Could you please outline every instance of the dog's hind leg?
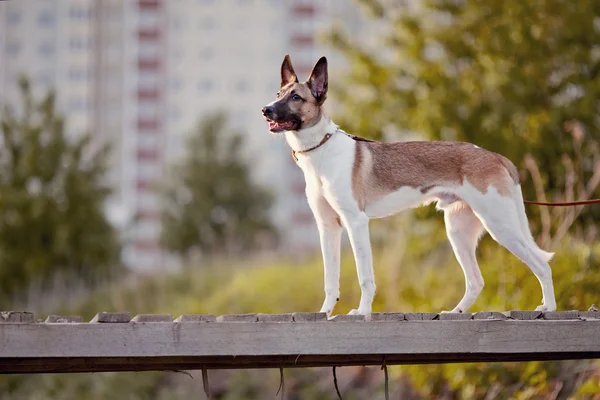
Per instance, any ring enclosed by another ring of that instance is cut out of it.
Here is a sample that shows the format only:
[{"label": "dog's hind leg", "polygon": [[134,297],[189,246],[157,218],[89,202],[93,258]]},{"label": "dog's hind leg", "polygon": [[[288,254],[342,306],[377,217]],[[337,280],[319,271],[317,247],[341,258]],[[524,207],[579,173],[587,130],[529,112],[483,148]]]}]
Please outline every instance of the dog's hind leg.
[{"label": "dog's hind leg", "polygon": [[464,273],[466,288],[465,294],[458,304],[451,312],[463,312],[467,311],[477,298],[481,292],[484,286],[484,281],[477,263],[476,256],[476,248],[479,239],[484,230],[482,224],[470,208],[463,201],[458,201],[443,209],[447,235],[457,259]]},{"label": "dog's hind leg", "polygon": [[552,279],[552,272],[547,260],[550,254],[541,252],[533,240],[527,238],[524,234],[519,217],[517,206],[511,199],[491,193],[487,193],[489,206],[485,207],[479,201],[475,207],[471,204],[475,213],[494,240],[506,248],[528,266],[540,282],[543,296],[542,305],[536,308],[541,311],[556,311],[556,303]]}]

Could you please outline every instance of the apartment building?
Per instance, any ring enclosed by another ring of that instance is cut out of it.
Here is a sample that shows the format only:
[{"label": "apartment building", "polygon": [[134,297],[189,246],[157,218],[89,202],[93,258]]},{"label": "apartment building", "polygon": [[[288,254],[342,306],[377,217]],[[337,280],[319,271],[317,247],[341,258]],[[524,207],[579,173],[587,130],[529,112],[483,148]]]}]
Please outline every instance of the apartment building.
[{"label": "apartment building", "polygon": [[283,138],[270,135],[260,114],[261,107],[272,100],[279,87],[279,68],[284,54],[289,53],[299,76],[306,77],[317,58],[326,53],[334,70],[343,64],[319,44],[318,35],[334,21],[351,25],[355,33],[364,26],[354,3],[328,0],[21,0],[0,3],[0,103],[13,103],[17,97],[16,76],[23,71],[28,74],[38,95],[51,87],[57,88],[59,108],[67,115],[69,135],[74,135],[87,130],[92,132],[95,143],[111,143],[113,158],[108,180],[116,191],[107,205],[107,215],[122,230],[127,241],[124,257],[126,264],[136,270],[149,271],[165,267],[167,259],[157,243],[160,234],[159,203],[153,184],[160,181],[168,165],[183,157],[186,139],[201,118],[215,111],[224,111],[232,128],[246,135],[245,154],[257,182],[267,185],[277,196],[272,216],[285,235],[282,248],[291,253],[303,253],[319,245],[316,229],[304,196],[304,182],[301,172],[293,162]]}]

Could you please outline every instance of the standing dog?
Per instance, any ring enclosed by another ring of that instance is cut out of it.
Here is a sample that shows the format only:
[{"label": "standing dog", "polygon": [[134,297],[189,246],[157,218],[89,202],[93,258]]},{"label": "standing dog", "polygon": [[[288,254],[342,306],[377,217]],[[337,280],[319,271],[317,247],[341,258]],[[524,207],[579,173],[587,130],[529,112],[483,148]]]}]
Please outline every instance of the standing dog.
[{"label": "standing dog", "polygon": [[275,100],[261,110],[273,133],[284,132],[294,158],[305,175],[307,197],[318,226],[325,270],[324,276],[325,298],[321,311],[330,316],[339,296],[341,226],[347,229],[355,259],[361,291],[360,305],[349,314],[370,314],[376,287],[374,277],[368,225],[369,219],[385,217],[406,209],[433,202],[443,211],[447,234],[457,259],[463,270],[466,282],[466,293],[452,312],[467,311],[483,289],[484,283],[475,255],[478,240],[485,230],[499,243],[528,265],[540,282],[543,295],[542,305],[536,310],[554,311],[556,307],[551,270],[548,262],[554,255],[540,249],[533,239],[529,229],[516,167],[505,157],[470,144],[459,142],[431,142],[423,141],[384,143],[362,139],[346,134],[325,115],[322,108],[328,89],[327,59],[323,57],[316,63],[307,81],[300,83],[286,54],[281,67],[281,87]]}]

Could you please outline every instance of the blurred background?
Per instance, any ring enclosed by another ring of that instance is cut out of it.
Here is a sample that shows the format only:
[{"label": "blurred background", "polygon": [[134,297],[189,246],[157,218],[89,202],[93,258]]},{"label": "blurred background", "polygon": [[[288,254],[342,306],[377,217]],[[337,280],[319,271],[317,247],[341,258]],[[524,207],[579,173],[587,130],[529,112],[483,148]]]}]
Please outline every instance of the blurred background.
[{"label": "blurred background", "polygon": [[[0,310],[26,309],[42,319],[49,314],[79,314],[90,320],[98,311],[130,311],[134,313],[212,313],[317,311],[322,301],[322,271],[316,228],[304,195],[304,181],[282,137],[270,135],[259,111],[278,91],[282,56],[289,53],[300,79],[306,79],[317,59],[324,54],[329,60],[330,92],[326,110],[348,133],[379,140],[462,140],[506,155],[519,167],[525,199],[544,201],[568,201],[600,197],[600,1],[541,0],[536,2],[451,0],[12,0],[0,4]],[[378,289],[374,311],[436,311],[453,308],[464,292],[464,279],[446,238],[441,215],[429,207],[370,224]],[[592,361],[467,364],[391,367],[392,398],[495,399],[600,399],[600,364]],[[557,254],[552,264],[559,310],[585,310],[600,299],[599,206],[551,208],[527,206],[531,226],[540,246]],[[201,380],[196,373],[147,372],[0,377],[1,399],[170,399],[202,396]],[[471,311],[533,309],[542,299],[538,281],[524,265],[486,236],[477,253],[487,286]],[[212,394],[219,399],[272,399],[278,388],[278,371],[211,371]],[[335,396],[329,369],[286,370],[286,392],[289,399],[329,399]],[[349,367],[338,370],[341,391],[347,399],[383,398],[383,377],[378,368]],[[345,242],[338,314],[355,307],[360,297],[352,256]]]}]

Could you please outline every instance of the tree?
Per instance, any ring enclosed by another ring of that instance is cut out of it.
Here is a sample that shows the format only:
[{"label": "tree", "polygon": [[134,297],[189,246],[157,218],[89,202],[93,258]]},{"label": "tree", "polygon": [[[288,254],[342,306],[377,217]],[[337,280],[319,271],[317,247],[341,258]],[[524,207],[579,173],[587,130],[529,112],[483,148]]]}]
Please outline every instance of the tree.
[{"label": "tree", "polygon": [[119,246],[115,232],[104,216],[103,203],[110,192],[103,181],[107,166],[108,148],[92,151],[89,135],[85,134],[74,140],[69,140],[65,135],[65,120],[56,110],[54,92],[48,92],[41,101],[34,100],[28,81],[23,77],[19,83],[23,101],[21,116],[7,106],[3,111],[0,128],[2,144],[0,150],[0,301],[6,302],[23,293],[30,284],[35,283],[41,291],[50,285],[54,276],[59,275],[65,279],[74,277],[86,284],[93,284],[97,279],[106,278],[118,268]]},{"label": "tree", "polygon": [[212,256],[219,254],[229,254],[247,250],[258,244],[262,233],[272,237],[275,230],[268,217],[268,212],[272,203],[272,197],[265,189],[253,183],[249,174],[249,167],[244,162],[240,153],[243,143],[242,136],[237,133],[229,134],[224,115],[215,114],[201,121],[193,135],[188,139],[186,156],[182,162],[173,166],[170,172],[169,183],[163,193],[164,206],[162,214],[163,232],[160,240],[168,250],[185,257],[190,256],[192,251],[199,250],[203,255]]},{"label": "tree", "polygon": [[[418,2],[399,2],[380,0],[361,0],[372,21],[385,28],[381,47],[361,45],[342,31],[336,30],[329,37],[330,43],[348,59],[351,69],[346,79],[335,85],[334,91],[340,99],[340,123],[351,133],[379,138],[386,128],[416,131],[430,139],[468,141],[505,155],[521,168],[528,153],[540,164],[543,183],[556,200],[560,199],[569,174],[561,162],[562,154],[576,154],[582,141],[572,141],[566,131],[576,122],[588,138],[600,138],[599,100],[600,96],[600,30],[597,22],[600,15],[600,1],[575,2],[567,0],[525,1],[429,0]],[[582,183],[589,180],[599,159],[597,150],[582,154],[583,163],[574,167],[581,169]],[[597,218],[600,214],[591,207],[584,210],[583,217],[593,224],[593,212]],[[532,182],[524,186],[526,198],[535,198]]]}]

